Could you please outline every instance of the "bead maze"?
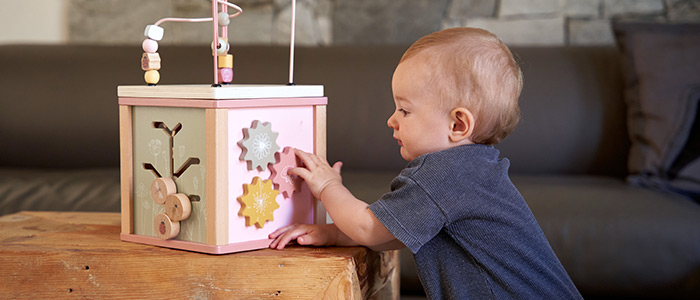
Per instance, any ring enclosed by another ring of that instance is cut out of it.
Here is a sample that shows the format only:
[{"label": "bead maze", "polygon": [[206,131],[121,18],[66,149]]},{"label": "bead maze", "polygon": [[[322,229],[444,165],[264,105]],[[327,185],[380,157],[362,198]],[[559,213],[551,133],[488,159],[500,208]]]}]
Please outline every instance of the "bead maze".
[{"label": "bead maze", "polygon": [[[220,254],[264,248],[269,245],[268,233],[293,223],[326,223],[325,210],[300,180],[287,175],[288,168],[300,165],[291,148],[297,148],[325,156],[325,109],[327,101],[321,85],[295,85],[293,81],[294,33],[294,0],[290,49],[289,83],[276,85],[243,85],[234,83],[233,61],[226,28],[235,24],[230,20],[244,12],[240,7],[222,0],[212,0],[212,18],[165,18],[145,27],[141,61],[146,85],[118,87],[120,117],[122,229],[121,240],[213,254]],[[162,60],[157,51],[166,29],[160,25],[167,22],[213,22],[211,50],[214,72],[212,85],[195,85],[189,84],[159,85]],[[237,11],[229,15],[228,7]]]}]

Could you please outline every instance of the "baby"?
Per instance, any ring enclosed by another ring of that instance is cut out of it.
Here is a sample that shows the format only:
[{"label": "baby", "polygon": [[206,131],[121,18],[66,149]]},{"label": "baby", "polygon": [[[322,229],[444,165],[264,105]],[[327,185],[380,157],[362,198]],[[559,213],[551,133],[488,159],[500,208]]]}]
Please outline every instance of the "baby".
[{"label": "baby", "polygon": [[354,197],[342,183],[340,161],[332,166],[323,158],[297,150],[297,154],[304,163],[304,167],[291,169],[289,173],[302,177],[316,197],[322,201],[334,223],[326,225],[297,224],[282,228],[270,234],[272,248],[282,249],[293,240],[302,245],[362,245],[378,250],[409,248],[414,255],[420,278],[428,297],[432,299],[583,299],[553,251],[526,203],[508,177],[509,160],[499,158],[499,152],[492,145],[501,141],[514,129],[520,118],[518,100],[522,86],[521,71],[508,48],[494,35],[484,30],[472,28],[453,28],[430,34],[418,40],[403,55],[392,77],[392,88],[396,109],[387,122],[400,146],[401,156],[410,163],[391,183],[391,191],[370,206]]}]

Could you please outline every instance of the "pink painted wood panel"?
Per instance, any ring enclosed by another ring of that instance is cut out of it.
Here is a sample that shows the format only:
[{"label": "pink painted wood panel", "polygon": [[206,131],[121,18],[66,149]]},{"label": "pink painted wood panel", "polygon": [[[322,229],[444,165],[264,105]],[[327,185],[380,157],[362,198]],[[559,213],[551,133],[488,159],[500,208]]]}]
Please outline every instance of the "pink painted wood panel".
[{"label": "pink painted wood panel", "polygon": [[255,226],[246,226],[245,217],[239,216],[241,205],[237,198],[243,195],[243,184],[250,184],[255,176],[267,181],[270,177],[270,169],[266,168],[264,172],[257,169],[249,170],[246,162],[239,159],[242,151],[237,142],[243,139],[243,128],[249,128],[254,120],[271,123],[271,130],[278,133],[276,141],[281,150],[285,147],[293,147],[312,152],[314,148],[314,114],[313,106],[290,106],[288,107],[240,108],[229,110],[229,211],[229,243],[234,243],[257,240],[267,240],[268,235],[276,229],[295,223],[313,223],[313,197],[304,183],[301,190],[293,194],[291,198],[285,198],[281,193],[277,196],[276,200],[280,207],[274,211],[273,221],[266,222],[262,229]]},{"label": "pink painted wood panel", "polygon": [[223,245],[210,245],[199,243],[177,240],[165,240],[158,238],[133,234],[129,234],[121,233],[119,238],[123,241],[157,246],[184,250],[198,252],[213,254],[222,254],[245,251],[259,249],[268,247],[272,240],[258,240],[234,243]]}]

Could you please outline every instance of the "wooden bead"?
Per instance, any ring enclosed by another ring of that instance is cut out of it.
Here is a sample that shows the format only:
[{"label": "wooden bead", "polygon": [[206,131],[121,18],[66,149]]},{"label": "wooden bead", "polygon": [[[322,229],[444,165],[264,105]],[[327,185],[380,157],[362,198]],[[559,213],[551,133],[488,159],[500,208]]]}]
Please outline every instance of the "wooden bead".
[{"label": "wooden bead", "polygon": [[160,57],[158,53],[149,53],[147,52],[142,54],[141,63],[142,70],[146,71],[151,70],[159,70],[161,67],[161,61]]},{"label": "wooden bead", "polygon": [[222,27],[228,26],[230,22],[230,19],[228,13],[224,12],[219,12],[218,15],[218,25]]},{"label": "wooden bead", "polygon": [[231,68],[219,68],[218,73],[219,77],[219,81],[223,82],[224,83],[231,83],[233,78],[233,72]]},{"label": "wooden bead", "polygon": [[157,237],[165,240],[174,238],[179,234],[180,228],[180,222],[173,222],[165,213],[161,213],[156,215],[154,219],[155,232]]},{"label": "wooden bead", "polygon": [[222,55],[218,56],[218,68],[233,68],[233,55],[229,54],[225,54],[227,55]]},{"label": "wooden bead", "polygon": [[175,183],[172,178],[166,177],[162,177],[154,180],[151,186],[151,195],[153,199],[156,203],[161,205],[165,203],[165,199],[166,199],[168,195],[174,194],[177,192]]},{"label": "wooden bead", "polygon": [[218,40],[218,44],[220,45],[215,45],[212,41],[211,48],[212,50],[216,50],[217,55],[221,56],[226,54],[228,51],[230,46],[226,39],[219,37]]},{"label": "wooden bead", "polygon": [[192,207],[189,199],[186,194],[180,193],[176,193],[168,196],[165,201],[165,213],[171,220],[176,221],[181,221],[186,219],[190,217]]},{"label": "wooden bead", "polygon": [[163,38],[164,30],[162,27],[155,25],[147,25],[144,31],[144,36],[148,38],[156,41],[160,41]]},{"label": "wooden bead", "polygon": [[151,84],[157,84],[160,78],[159,73],[157,70],[149,70],[145,72],[144,77],[146,83]]},{"label": "wooden bead", "polygon": [[152,39],[145,39],[142,43],[142,50],[143,48],[144,52],[151,53],[155,53],[158,49],[158,42]]}]

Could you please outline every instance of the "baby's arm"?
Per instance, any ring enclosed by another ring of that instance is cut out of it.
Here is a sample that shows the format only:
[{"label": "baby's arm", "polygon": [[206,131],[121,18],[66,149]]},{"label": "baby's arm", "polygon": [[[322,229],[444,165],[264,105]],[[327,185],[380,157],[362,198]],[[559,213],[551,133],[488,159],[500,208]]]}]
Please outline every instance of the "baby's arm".
[{"label": "baby's arm", "polygon": [[377,250],[398,249],[404,247],[373,214],[366,203],[356,198],[352,194],[342,183],[340,172],[343,163],[337,162],[332,168],[326,160],[315,155],[298,150],[296,152],[306,166],[302,168],[294,168],[290,170],[289,174],[300,176],[305,180],[315,197],[321,200],[338,229],[354,242]]}]

